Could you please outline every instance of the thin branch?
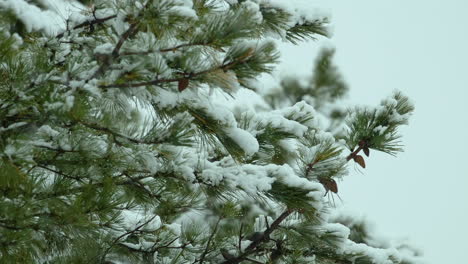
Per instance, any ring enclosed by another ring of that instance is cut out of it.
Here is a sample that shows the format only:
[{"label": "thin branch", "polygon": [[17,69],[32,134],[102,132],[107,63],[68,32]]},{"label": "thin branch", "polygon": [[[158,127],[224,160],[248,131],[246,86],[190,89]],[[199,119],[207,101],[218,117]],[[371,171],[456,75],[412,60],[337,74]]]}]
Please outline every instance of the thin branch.
[{"label": "thin branch", "polygon": [[185,44],[181,44],[177,46],[170,48],[160,49],[159,52],[163,52],[176,51],[176,50],[184,47],[195,46],[208,46],[211,44],[209,43],[187,43]]},{"label": "thin branch", "polygon": [[253,259],[247,258],[245,260],[253,263],[260,264],[264,264],[264,263]]},{"label": "thin branch", "polygon": [[363,148],[360,145],[356,150],[349,154],[346,159],[348,161],[354,158]]},{"label": "thin branch", "polygon": [[156,247],[151,251],[156,252],[158,249],[163,248],[182,248],[182,246],[176,247],[170,247],[170,245],[178,239],[180,238],[178,237],[176,237],[165,245],[163,246]]},{"label": "thin branch", "polygon": [[346,160],[348,161],[355,158],[357,155],[361,150],[365,149],[369,150],[369,145],[368,141],[364,140],[360,140],[358,144],[358,148],[347,156]]},{"label": "thin branch", "polygon": [[264,214],[264,218],[267,229],[271,227],[270,226],[268,222],[268,217],[265,215]]},{"label": "thin branch", "polygon": [[243,224],[242,222],[240,227],[239,234],[238,247],[239,253],[241,250],[241,245],[243,236],[242,235]]},{"label": "thin branch", "polygon": [[137,22],[136,22],[129,27],[120,38],[118,42],[114,48],[111,54],[112,55],[110,59],[104,61],[92,76],[90,79],[96,78],[97,77],[105,72],[110,65],[111,64],[111,60],[114,60],[119,57],[119,52],[121,48],[124,43],[130,36],[136,34],[139,23]]},{"label": "thin branch", "polygon": [[124,52],[120,53],[121,56],[125,56],[138,55],[146,55],[157,52],[160,52],[160,50],[148,50],[146,51],[134,51]]},{"label": "thin branch", "polygon": [[120,241],[117,245],[124,247],[131,251],[135,252],[144,253],[155,253],[158,249],[162,248],[173,249],[184,249],[190,243],[185,243],[180,246],[168,246],[171,244],[180,237],[177,237],[167,244],[163,246],[157,247],[150,250],[146,250],[139,248],[133,248],[121,242]]},{"label": "thin branch", "polygon": [[[93,20],[87,21],[86,21],[75,26],[71,29],[73,30],[88,26],[91,26],[95,24],[101,24],[109,20],[117,17],[117,15],[112,15],[110,16],[98,19],[97,18]],[[57,39],[59,39],[64,36],[65,32],[70,32],[70,30],[66,30],[66,31],[61,33],[56,36]]]},{"label": "thin branch", "polygon": [[184,77],[180,77],[182,78],[162,79],[157,79],[149,81],[136,83],[128,83],[116,84],[104,85],[100,85],[99,88],[131,88],[145,86],[152,85],[156,85],[161,83],[178,82],[184,79],[187,79]]},{"label": "thin branch", "polygon": [[165,48],[157,50],[138,51],[130,52],[132,51],[127,52],[123,52],[119,54],[122,56],[137,55],[146,55],[157,52],[163,53],[166,52],[173,52],[181,48],[187,47],[198,46],[208,46],[211,44],[209,43],[184,43],[186,44],[182,44],[169,48]]},{"label": "thin branch", "polygon": [[66,150],[62,148],[54,148],[44,145],[34,145],[34,146],[39,148],[43,148],[54,151],[62,153],[68,152],[73,153],[78,152],[80,151],[72,150]]},{"label": "thin branch", "polygon": [[105,251],[101,259],[101,262],[104,262],[106,256],[112,247],[114,247],[114,245],[116,245],[119,240],[126,236],[136,232],[140,230],[141,228],[149,223],[157,217],[157,215],[155,215],[140,225],[135,228],[135,229],[128,231],[125,233],[117,237]]},{"label": "thin branch", "polygon": [[316,160],[312,162],[308,164],[307,163],[306,171],[306,175],[310,175],[308,174],[313,170],[313,166],[319,162],[320,161]]},{"label": "thin branch", "polygon": [[[89,183],[85,186],[82,186],[61,191],[62,192],[55,191],[51,193],[47,192],[39,192],[34,195],[34,198],[38,200],[42,200],[67,195],[69,195],[81,192],[92,186],[97,192],[98,188],[103,187],[105,183],[101,182],[97,182],[95,183]],[[120,181],[116,181],[114,185],[120,186],[129,185],[136,186],[142,188],[144,187],[136,184],[132,181],[128,179],[121,179]],[[151,193],[147,190],[145,188],[145,193],[147,193],[151,198],[160,199],[158,195]],[[65,177],[67,177],[65,175],[61,174]],[[77,180],[79,180],[78,177]],[[74,179],[76,178],[71,178]]]},{"label": "thin branch", "polygon": [[[114,48],[111,54],[115,58],[119,56],[119,52],[124,43],[129,37],[133,35],[137,32],[139,23],[137,22],[138,23],[131,24],[131,25],[128,29],[120,38],[118,42]],[[141,16],[140,14],[139,16]]]},{"label": "thin branch", "polygon": [[123,135],[110,129],[106,127],[99,126],[98,124],[83,122],[85,121],[77,121],[84,126],[92,129],[97,130],[110,134],[114,136],[123,138],[134,143],[142,144],[146,144],[150,145],[155,144],[160,144],[164,142],[162,141],[146,141],[133,138]]},{"label": "thin branch", "polygon": [[207,242],[206,248],[205,249],[200,258],[199,263],[202,264],[207,253],[208,253],[209,247],[213,238],[217,231],[218,226],[221,220],[221,216],[217,221],[214,228],[212,233],[211,234]]},{"label": "thin branch", "polygon": [[102,64],[101,65],[91,77],[90,79],[96,78],[98,76],[104,73],[108,68],[111,64],[113,60],[117,59],[119,56],[120,49],[121,49],[125,41],[136,34],[138,32],[139,20],[143,13],[143,10],[146,9],[151,1],[148,1],[143,8],[141,12],[137,15],[135,23],[131,24],[129,28],[120,36],[119,40],[113,50],[111,54],[111,57]]},{"label": "thin branch", "polygon": [[139,180],[134,178],[130,176],[126,173],[121,174],[130,180],[128,182],[124,182],[121,184],[126,184],[135,186],[142,190],[144,193],[148,194],[149,197],[159,200],[161,199],[160,195],[155,194],[146,188]]},{"label": "thin branch", "polygon": [[136,83],[125,83],[119,84],[101,85],[98,87],[103,88],[131,88],[152,85],[156,85],[162,83],[177,82],[195,77],[211,72],[218,70],[226,70],[232,67],[237,64],[242,63],[243,63],[248,59],[244,58],[243,60],[230,62],[217,67],[194,73],[190,73],[188,76],[184,76],[179,78],[163,79],[157,79],[149,81]]},{"label": "thin branch", "polygon": [[3,228],[11,230],[15,230],[16,231],[28,228],[30,227],[21,227],[8,225],[1,222],[0,223],[0,227]]},{"label": "thin branch", "polygon": [[41,164],[36,164],[36,167],[39,167],[49,171],[57,174],[69,179],[72,179],[80,182],[84,182],[82,181],[84,180],[78,177],[72,176],[65,174],[60,171],[53,169],[50,168]]},{"label": "thin branch", "polygon": [[290,215],[294,212],[294,210],[288,209],[280,215],[270,226],[270,227],[265,230],[260,238],[253,241],[245,250],[242,254],[235,258],[222,262],[222,264],[234,264],[239,263],[245,260],[247,260],[247,257],[255,251],[259,245],[261,245],[263,242],[268,241],[270,236],[272,232],[278,228],[282,221],[283,221]]}]

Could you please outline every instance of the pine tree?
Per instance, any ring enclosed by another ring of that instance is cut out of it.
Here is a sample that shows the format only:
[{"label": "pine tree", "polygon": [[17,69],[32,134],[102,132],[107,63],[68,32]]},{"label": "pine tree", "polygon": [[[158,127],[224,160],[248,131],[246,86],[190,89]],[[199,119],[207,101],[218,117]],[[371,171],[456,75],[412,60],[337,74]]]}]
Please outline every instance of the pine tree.
[{"label": "pine tree", "polygon": [[[69,17],[66,30],[52,36],[40,31],[29,31],[26,19],[10,5],[0,3],[2,33],[0,39],[0,263],[341,263],[418,263],[417,252],[406,245],[391,246],[374,241],[366,223],[349,216],[330,217],[328,213],[333,207],[326,195],[338,192],[337,182],[346,175],[349,162],[365,168],[372,152],[379,151],[394,155],[401,151],[399,127],[406,124],[413,108],[407,97],[397,92],[376,107],[359,107],[343,110],[335,104],[349,89],[333,63],[333,50],[325,49],[318,55],[312,77],[305,83],[286,77],[278,87],[263,95],[268,108],[232,110],[218,102],[220,94],[235,98],[239,90],[244,89],[260,94],[254,82],[262,75],[271,73],[280,57],[273,38],[292,43],[328,36],[328,18],[297,13],[280,1],[164,0],[97,0],[80,13]],[[329,120],[328,127],[321,126],[317,120],[324,117]]]}]

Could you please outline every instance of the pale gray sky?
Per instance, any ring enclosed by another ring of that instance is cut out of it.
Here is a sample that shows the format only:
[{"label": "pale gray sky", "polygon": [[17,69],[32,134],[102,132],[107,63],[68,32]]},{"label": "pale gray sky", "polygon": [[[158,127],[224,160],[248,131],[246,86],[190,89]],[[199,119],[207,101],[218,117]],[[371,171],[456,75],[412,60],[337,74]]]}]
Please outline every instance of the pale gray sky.
[{"label": "pale gray sky", "polygon": [[[331,41],[337,49],[336,61],[351,88],[349,98],[352,103],[375,105],[395,89],[401,90],[412,99],[416,107],[415,114],[410,121],[410,125],[401,130],[406,151],[396,157],[373,152],[367,162],[368,167],[360,173],[351,168],[351,174],[339,183],[340,193],[346,207],[363,214],[374,223],[379,232],[397,238],[406,237],[422,249],[428,264],[455,264],[466,263],[468,228],[468,170],[465,164],[468,132],[468,14],[468,2],[452,0],[415,0],[411,1],[399,0],[362,0],[344,1],[332,0],[330,4],[335,30]],[[317,43],[311,43],[295,48],[287,47],[282,69],[296,69],[300,73],[309,73],[313,61],[304,61],[308,56],[313,57],[316,52]]]}]

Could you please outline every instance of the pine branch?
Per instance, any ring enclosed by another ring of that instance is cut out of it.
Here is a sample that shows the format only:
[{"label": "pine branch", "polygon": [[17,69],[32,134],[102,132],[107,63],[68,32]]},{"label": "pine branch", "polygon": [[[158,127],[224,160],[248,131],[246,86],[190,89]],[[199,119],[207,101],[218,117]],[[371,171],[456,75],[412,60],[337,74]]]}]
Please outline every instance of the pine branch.
[{"label": "pine branch", "polygon": [[[255,90],[255,80],[261,74],[271,73],[279,59],[277,47],[268,38],[273,33],[293,43],[327,34],[328,21],[324,19],[311,21],[272,4],[243,1],[227,4],[221,8],[216,1],[195,1],[191,7],[179,1],[139,0],[128,5],[104,0],[105,15],[97,18],[95,8],[85,22],[70,24],[58,35],[50,37],[38,32],[19,40],[10,29],[11,36],[0,36],[0,56],[6,60],[0,66],[0,86],[6,88],[0,94],[0,153],[4,154],[0,161],[0,191],[6,198],[0,201],[0,247],[8,248],[1,253],[0,262],[33,263],[46,259],[52,262],[82,263],[127,261],[205,264],[218,261],[227,264],[306,261],[315,254],[316,262],[349,264],[351,260],[372,263],[372,253],[349,250],[347,254],[337,253],[336,249],[347,242],[339,229],[327,228],[318,209],[325,201],[317,196],[321,183],[327,191],[337,192],[335,179],[343,176],[349,159],[364,165],[362,151],[369,157],[369,148],[390,153],[401,151],[396,128],[406,123],[413,107],[405,96],[396,94],[375,109],[363,108],[350,109],[349,134],[343,136],[350,153],[343,155],[342,148],[336,144],[337,135],[322,135],[312,120],[316,111],[339,98],[345,91],[344,82],[331,62],[332,51],[321,52],[313,75],[306,87],[298,81],[282,82],[282,91],[274,97],[285,104],[305,98],[301,104],[269,113],[261,113],[256,107],[246,112],[218,107],[206,93],[195,93],[189,98],[181,98],[171,90],[202,86],[231,93],[240,85]],[[207,230],[197,221],[174,224],[191,209],[214,219]],[[276,218],[268,222],[267,215],[280,206],[288,210],[275,212]],[[260,231],[247,236],[259,223],[263,223]],[[157,214],[165,224],[153,226]],[[129,227],[126,217],[138,218]],[[101,96],[93,93],[95,88],[104,92]],[[48,43],[39,49],[36,43]],[[110,25],[117,21],[119,30]]]},{"label": "pine branch", "polygon": [[[87,183],[85,184],[87,185],[74,188],[70,188],[66,190],[60,191],[62,192],[56,191],[52,192],[54,193],[44,192],[39,192],[35,193],[34,198],[38,200],[42,200],[64,196],[73,194],[77,194],[84,191],[88,190],[88,188],[93,188],[97,191],[100,188],[104,187],[105,184],[102,182],[96,182],[94,183]],[[136,185],[133,180],[120,180],[113,183],[117,186],[120,186],[129,185],[136,186],[145,189],[147,189],[142,186]],[[151,198],[160,199],[160,196],[151,193]],[[60,175],[66,178],[63,174],[63,173],[57,171],[59,175]],[[142,191],[148,194],[148,190],[144,190]],[[70,177],[68,177],[72,179],[74,178]]]},{"label": "pine branch", "polygon": [[86,127],[96,130],[104,132],[108,134],[110,134],[117,137],[123,138],[131,142],[141,144],[155,145],[165,143],[162,141],[146,141],[133,138],[123,135],[110,129],[106,127],[103,127],[97,124],[84,122],[85,121],[76,121]]},{"label": "pine branch", "polygon": [[137,83],[126,83],[118,84],[102,85],[98,86],[105,89],[110,88],[132,88],[151,85],[157,85],[161,83],[180,82],[180,81],[193,79],[195,77],[212,72],[219,70],[227,70],[235,65],[240,63],[244,63],[248,58],[241,58],[241,60],[237,60],[224,64],[220,66],[209,69],[202,71],[193,73],[189,73],[189,74],[183,77],[178,78],[162,79],[157,79],[149,81]]},{"label": "pine branch", "polygon": [[165,48],[157,50],[140,51],[134,52],[124,52],[120,53],[121,56],[138,55],[146,55],[157,52],[163,53],[168,52],[173,52],[177,51],[177,50],[185,47],[202,46],[210,46],[210,43],[184,43],[186,44],[182,44],[169,48]]}]

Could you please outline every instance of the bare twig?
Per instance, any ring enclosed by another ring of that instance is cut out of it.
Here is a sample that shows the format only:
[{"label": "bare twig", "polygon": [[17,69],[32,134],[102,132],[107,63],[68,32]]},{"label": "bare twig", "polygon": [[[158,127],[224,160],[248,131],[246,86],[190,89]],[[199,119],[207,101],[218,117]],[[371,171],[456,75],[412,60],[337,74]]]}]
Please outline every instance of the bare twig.
[{"label": "bare twig", "polygon": [[346,159],[348,161],[354,158],[363,148],[360,145],[356,150],[349,154]]},{"label": "bare twig", "polygon": [[234,264],[239,263],[245,260],[247,260],[248,256],[254,252],[257,248],[260,245],[264,242],[268,240],[272,232],[276,230],[282,222],[283,221],[290,215],[295,211],[291,209],[288,209],[284,212],[265,230],[260,238],[255,240],[246,248],[242,254],[235,258],[224,261],[222,264]]}]

